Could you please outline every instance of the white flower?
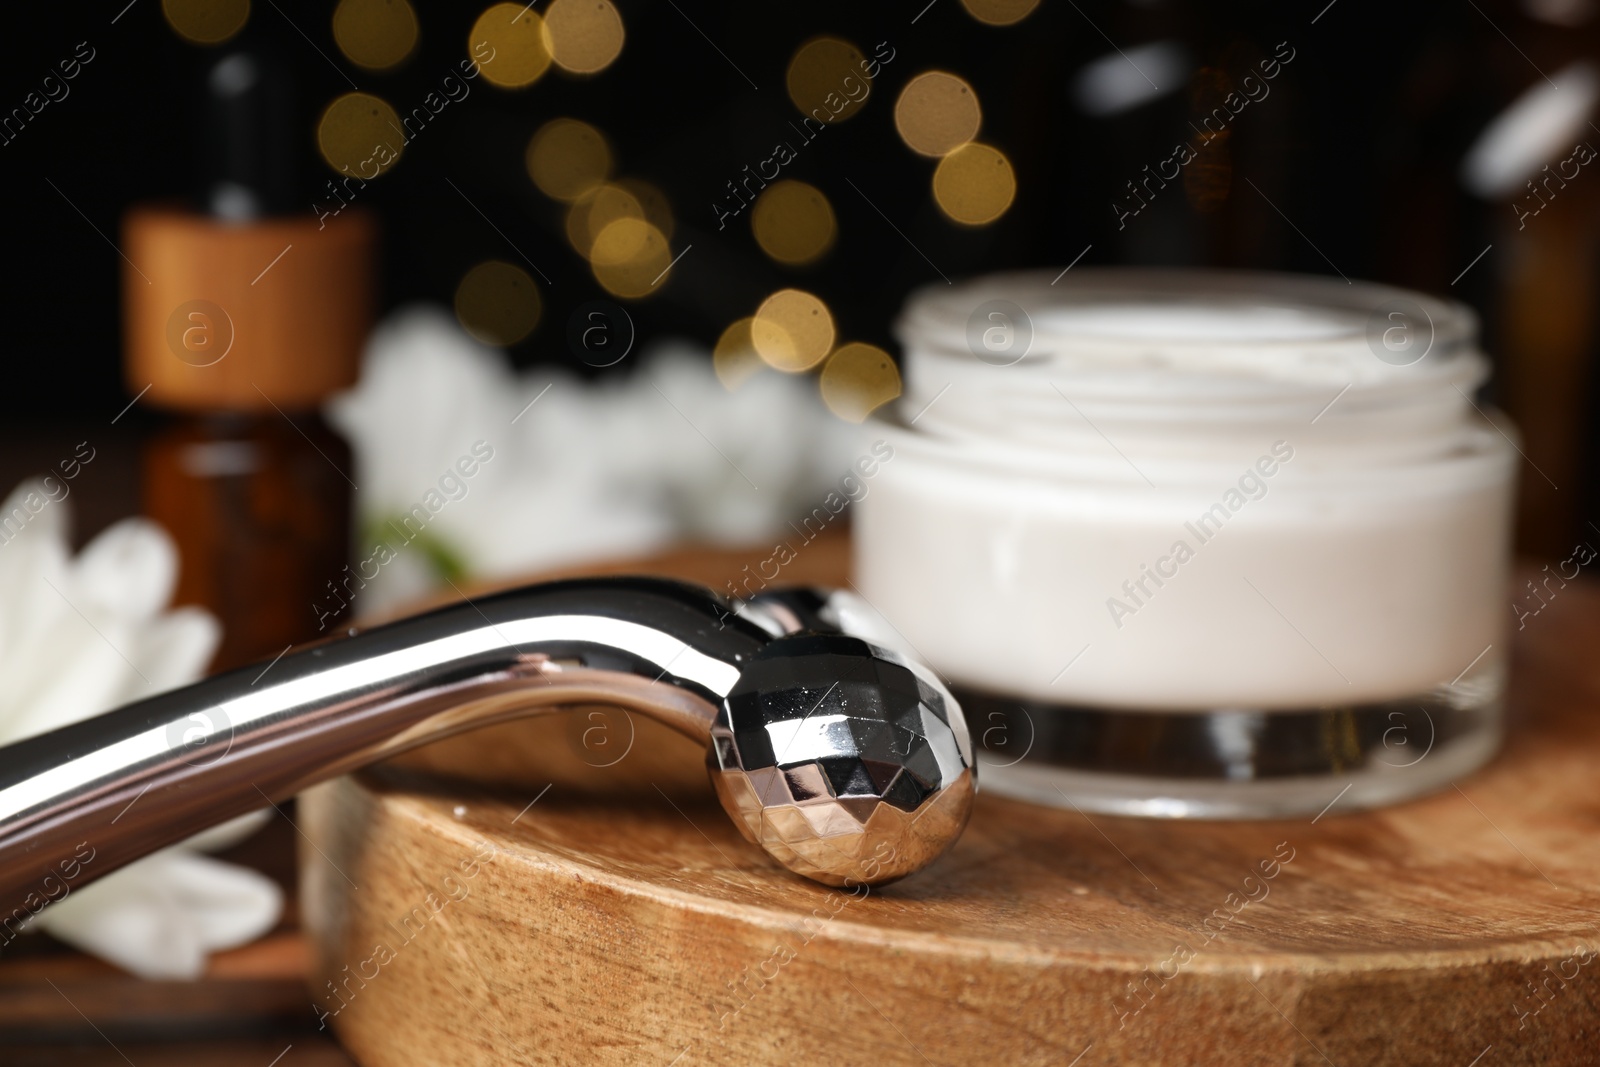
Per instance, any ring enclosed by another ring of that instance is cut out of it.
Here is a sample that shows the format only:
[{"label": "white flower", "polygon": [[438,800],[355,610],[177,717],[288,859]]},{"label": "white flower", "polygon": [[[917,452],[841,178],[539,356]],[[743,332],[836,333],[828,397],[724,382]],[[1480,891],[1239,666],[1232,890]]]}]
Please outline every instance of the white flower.
[{"label": "white flower", "polygon": [[[62,482],[55,483],[55,500],[42,482],[24,482],[0,506],[0,700],[0,745],[41,733],[197,679],[212,656],[221,634],[211,615],[194,607],[165,610],[176,584],[177,554],[171,540],[161,528],[143,519],[127,519],[105,530],[74,559],[68,550],[69,507]],[[203,972],[209,953],[251,941],[274,926],[282,909],[281,890],[260,873],[196,854],[195,849],[227,847],[261,826],[265,812],[242,817],[76,889],[39,913],[32,926],[146,978],[193,979]]]},{"label": "white flower", "polygon": [[[479,441],[493,449],[493,457],[465,482],[464,496],[447,500],[427,522],[428,537],[472,576],[506,576],[593,559],[646,554],[679,539],[739,545],[782,534],[787,519],[817,507],[849,466],[860,431],[828,415],[810,378],[760,370],[731,393],[717,380],[707,353],[686,343],[665,343],[639,355],[640,368],[586,383],[564,369],[542,366],[514,374],[502,353],[474,341],[442,310],[418,306],[398,312],[373,332],[358,387],[330,403],[329,416],[355,446],[362,556],[377,533],[393,534],[392,521],[420,504],[442,475]],[[416,542],[402,549],[395,535],[396,556],[353,605],[358,613],[375,611],[431,589],[439,570]]]}]

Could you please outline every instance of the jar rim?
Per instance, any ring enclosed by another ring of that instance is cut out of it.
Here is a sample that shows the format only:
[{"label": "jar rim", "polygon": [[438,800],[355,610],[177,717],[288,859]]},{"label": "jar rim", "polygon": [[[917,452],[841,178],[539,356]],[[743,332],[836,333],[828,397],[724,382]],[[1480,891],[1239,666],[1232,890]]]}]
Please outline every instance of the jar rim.
[{"label": "jar rim", "polygon": [[[1307,419],[1340,397],[1334,421],[1388,410],[1399,420],[1409,411],[1443,404],[1464,409],[1489,368],[1476,346],[1477,318],[1465,305],[1385,285],[1320,276],[1234,271],[1132,268],[1087,268],[1051,278],[1049,272],[1021,272],[981,277],[953,287],[933,286],[913,294],[896,326],[906,347],[903,409],[920,412],[938,398],[930,423],[1050,419],[1056,394],[1088,419],[1295,421],[1304,409]],[[1011,346],[990,349],[991,333]],[[994,425],[994,432],[1005,436],[1017,428]]]},{"label": "jar rim", "polygon": [[986,275],[951,286],[927,285],[912,293],[896,326],[905,341],[937,340],[953,329],[964,332],[971,309],[992,298],[1033,304],[1032,317],[1045,319],[1052,310],[1122,306],[1134,313],[1184,306],[1206,310],[1229,304],[1233,311],[1254,309],[1304,312],[1342,319],[1340,329],[1322,329],[1296,336],[1224,335],[1185,338],[1139,331],[1136,319],[1123,334],[1058,331],[1052,341],[1134,348],[1180,348],[1218,345],[1256,347],[1338,347],[1366,339],[1365,319],[1392,302],[1407,301],[1426,314],[1423,326],[1431,325],[1436,343],[1449,352],[1477,338],[1477,315],[1464,304],[1389,285],[1365,281],[1341,282],[1331,276],[1218,269],[1093,267],[1053,276],[1047,271],[1021,271]]}]

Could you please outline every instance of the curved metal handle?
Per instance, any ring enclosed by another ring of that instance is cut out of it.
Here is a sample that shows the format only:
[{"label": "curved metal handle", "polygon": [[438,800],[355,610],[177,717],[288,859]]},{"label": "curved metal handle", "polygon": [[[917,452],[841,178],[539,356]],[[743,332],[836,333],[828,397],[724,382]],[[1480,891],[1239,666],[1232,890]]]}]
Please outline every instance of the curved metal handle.
[{"label": "curved metal handle", "polygon": [[513,591],[290,651],[270,666],[233,671],[0,749],[0,927],[9,932],[46,902],[150,852],[316,783],[436,739],[480,726],[581,703],[609,703],[642,712],[708,745],[720,703],[739,678],[742,667],[772,636],[736,615],[723,601],[701,588],[651,579],[595,579],[560,582]]}]

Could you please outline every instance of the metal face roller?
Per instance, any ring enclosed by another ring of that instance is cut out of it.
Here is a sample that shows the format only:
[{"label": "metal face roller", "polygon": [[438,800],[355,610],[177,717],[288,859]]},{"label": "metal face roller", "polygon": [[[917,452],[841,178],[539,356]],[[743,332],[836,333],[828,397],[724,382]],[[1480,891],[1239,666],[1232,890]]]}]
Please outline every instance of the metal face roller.
[{"label": "metal face roller", "polygon": [[713,785],[743,834],[791,870],[828,885],[883,884],[925,867],[955,842],[967,820],[977,785],[970,737],[958,703],[930,671],[893,651],[836,629],[824,595],[804,590],[761,596],[736,606],[699,587],[655,579],[589,579],[526,587],[295,650],[272,663],[223,674],[0,749],[0,923],[28,900],[46,901],[69,863],[77,886],[169,844],[324,780],[461,731],[579,704],[610,703],[649,716],[705,744]]}]

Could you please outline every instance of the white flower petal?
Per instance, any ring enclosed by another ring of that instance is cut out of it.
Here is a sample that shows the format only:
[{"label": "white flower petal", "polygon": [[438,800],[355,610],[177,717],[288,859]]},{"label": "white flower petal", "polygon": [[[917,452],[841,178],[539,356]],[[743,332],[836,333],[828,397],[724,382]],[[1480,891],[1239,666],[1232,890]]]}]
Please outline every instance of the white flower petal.
[{"label": "white flower petal", "polygon": [[[111,634],[103,637],[78,618],[60,620],[52,630],[60,642],[59,648],[72,654],[41,659],[8,684],[16,684],[26,700],[0,723],[0,739],[8,742],[51,730],[84,719],[117,705],[119,695],[129,688],[128,679],[143,687],[143,683],[111,642],[120,638],[126,640],[125,628],[105,623]],[[154,688],[144,687],[145,695],[155,695]]]},{"label": "white flower petal", "polygon": [[213,852],[223,850],[241,842],[261,829],[271,818],[273,811],[269,808],[263,808],[243,815],[186,839],[176,847],[197,851]]},{"label": "white flower petal", "polygon": [[141,666],[144,678],[132,677],[127,691],[118,698],[122,701],[131,701],[187,683],[201,676],[214,654],[221,638],[221,626],[214,616],[197,607],[181,607],[147,623],[135,637],[130,657]]},{"label": "white flower petal", "polygon": [[[54,477],[48,484],[39,476],[20,482],[0,504],[0,540],[8,541],[23,531],[30,531],[35,535],[44,539],[65,542],[70,534],[70,512],[63,507],[71,489]],[[56,486],[54,493],[50,492],[50,484]]]},{"label": "white flower petal", "polygon": [[168,850],[151,855],[76,891],[40,912],[36,924],[57,938],[147,979],[194,980],[203,974],[208,954],[251,941],[272,928],[282,911],[282,893],[274,882],[257,872],[180,850]]},{"label": "white flower petal", "polygon": [[73,579],[78,595],[76,607],[87,614],[103,612],[131,620],[145,620],[153,617],[166,606],[176,585],[178,560],[176,548],[168,534],[157,524],[143,518],[128,518],[113,524],[93,539],[78,556],[73,566]]},{"label": "white flower petal", "polygon": [[[720,384],[705,350],[685,342],[661,344],[633,358],[637,364],[586,382],[545,366],[514,376],[503,354],[471,340],[443,310],[410,308],[394,314],[371,338],[358,387],[330,404],[330,417],[351,436],[360,465],[359,513],[369,522],[412,510],[477,439],[486,439],[496,454],[466,481],[465,492],[428,517],[427,534],[462,560],[475,577],[515,574],[608,556],[644,554],[679,539],[746,543],[782,535],[787,520],[820,505],[857,454],[848,444],[860,432],[827,414],[811,378],[763,370],[732,394]],[[419,546],[412,544],[358,598],[357,613],[370,613],[399,589],[437,578]]]},{"label": "white flower petal", "polygon": [[[105,530],[74,560],[68,551],[69,506],[64,496],[46,503],[45,486],[38,482],[20,485],[0,508],[0,677],[0,743],[61,726],[196,679],[212,656],[220,636],[216,619],[194,607],[163,614],[176,582],[177,553],[167,533],[144,519],[125,520]],[[200,976],[209,953],[253,939],[276,923],[283,894],[269,878],[182,849],[226,847],[257,829],[269,813],[246,815],[73,891],[38,915],[36,926],[69,943],[146,977],[188,979]]]}]

